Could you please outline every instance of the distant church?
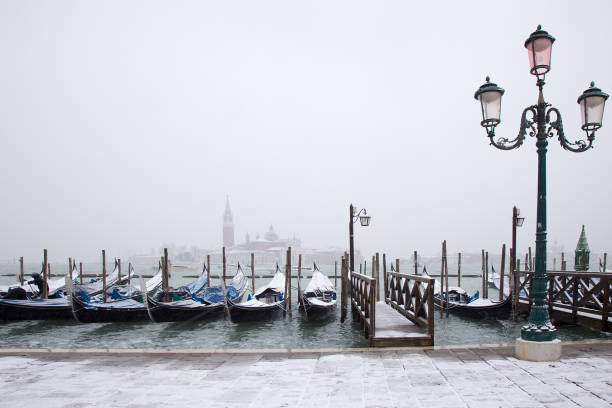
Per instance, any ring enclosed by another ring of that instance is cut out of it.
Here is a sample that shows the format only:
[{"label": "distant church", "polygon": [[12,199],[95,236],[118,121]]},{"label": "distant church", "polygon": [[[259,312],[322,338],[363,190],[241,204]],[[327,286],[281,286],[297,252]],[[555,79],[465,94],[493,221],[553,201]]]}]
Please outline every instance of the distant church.
[{"label": "distant church", "polygon": [[233,217],[230,206],[229,199],[227,195],[225,209],[223,216],[223,246],[228,249],[232,248],[236,250],[259,251],[277,251],[285,249],[289,246],[296,248],[301,248],[301,241],[295,237],[288,239],[279,239],[278,235],[271,224],[268,230],[264,235],[262,240],[258,233],[255,240],[251,240],[247,232],[245,242],[241,244],[236,245],[234,237],[234,228]]}]

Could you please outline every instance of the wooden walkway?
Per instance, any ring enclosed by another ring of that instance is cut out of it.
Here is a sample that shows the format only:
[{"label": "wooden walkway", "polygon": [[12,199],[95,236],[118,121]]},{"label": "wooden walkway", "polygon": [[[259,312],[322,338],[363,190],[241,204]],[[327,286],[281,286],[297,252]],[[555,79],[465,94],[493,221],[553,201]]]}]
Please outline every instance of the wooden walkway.
[{"label": "wooden walkway", "polygon": [[434,342],[434,309],[433,300],[434,280],[430,278],[384,271],[385,297],[384,301],[376,301],[377,287],[377,279],[353,272],[351,276],[351,307],[353,314],[358,321],[364,334],[370,341],[370,346],[377,347],[393,347],[432,346]]},{"label": "wooden walkway", "polygon": [[426,329],[420,327],[399,313],[386,303],[382,301],[378,301],[375,306],[376,320],[376,326],[375,335],[370,338],[371,345],[375,347],[421,346],[430,346],[434,344]]}]

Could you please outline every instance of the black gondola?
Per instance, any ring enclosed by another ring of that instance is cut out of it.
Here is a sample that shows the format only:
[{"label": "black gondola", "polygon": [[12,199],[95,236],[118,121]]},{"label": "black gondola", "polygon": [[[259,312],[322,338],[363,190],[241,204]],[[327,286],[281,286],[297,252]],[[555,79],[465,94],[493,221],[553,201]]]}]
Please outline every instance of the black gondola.
[{"label": "black gondola", "polygon": [[[190,298],[168,302],[164,302],[151,296],[147,296],[147,302],[150,319],[156,322],[183,321],[192,321],[209,319],[221,315],[225,308],[225,302],[223,298],[223,289],[221,286],[205,288],[206,279],[201,281],[202,277],[206,278],[205,269],[201,277],[192,286],[188,285],[186,288]],[[230,282],[225,291],[229,300],[232,296],[235,302],[241,302],[247,286],[247,280],[239,266],[238,271]]]},{"label": "black gondola", "polygon": [[325,318],[335,316],[336,306],[336,291],[330,280],[320,272],[315,263],[312,278],[304,291],[300,291],[298,295],[299,309],[305,313],[308,320],[316,320]]},{"label": "black gondola", "polygon": [[66,297],[59,297],[61,298],[45,299],[40,298],[34,299],[0,299],[0,319],[5,320],[69,320],[73,319],[72,309]]},{"label": "black gondola", "polygon": [[249,296],[248,300],[244,302],[235,302],[230,299],[226,299],[231,320],[235,322],[244,321],[248,321],[269,320],[277,317],[283,312],[285,288],[285,276],[277,265],[275,274],[272,280],[266,285],[256,290],[253,297]]}]

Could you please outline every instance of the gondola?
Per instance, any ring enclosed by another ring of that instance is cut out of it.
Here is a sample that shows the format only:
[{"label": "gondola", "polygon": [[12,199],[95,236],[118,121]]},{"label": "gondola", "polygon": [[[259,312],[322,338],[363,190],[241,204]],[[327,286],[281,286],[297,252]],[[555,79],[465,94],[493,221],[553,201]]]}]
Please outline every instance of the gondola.
[{"label": "gondola", "polygon": [[0,320],[68,320],[73,319],[72,309],[65,295],[66,282],[73,282],[73,280],[78,274],[75,264],[72,270],[71,277],[58,278],[48,281],[48,298],[33,297],[38,295],[38,288],[32,288],[26,292],[26,299],[16,299],[4,298],[0,299]]},{"label": "gondola", "polygon": [[[448,287],[448,306],[449,312],[461,316],[479,319],[505,319],[509,317],[512,309],[512,296],[508,296],[501,301],[479,298],[479,294],[478,290],[472,297],[463,289],[459,287]],[[436,308],[441,309],[445,294],[441,294],[441,285],[436,280],[434,292],[434,304]],[[446,303],[444,300],[444,305],[446,308]]]},{"label": "gondola", "polygon": [[298,292],[299,309],[305,313],[308,320],[315,320],[335,316],[336,304],[336,291],[328,277],[321,273],[315,263],[313,275],[305,290]]},{"label": "gondola", "polygon": [[[202,274],[198,279],[185,287],[184,298],[167,302],[163,302],[163,292],[159,298],[152,296],[147,296],[147,305],[150,318],[156,322],[181,321],[189,321],[204,320],[218,316],[222,314],[225,308],[225,302],[223,296],[223,289],[221,285],[214,287],[206,287],[207,281],[206,267],[205,265]],[[226,297],[240,303],[247,287],[247,279],[238,265],[238,271],[226,287]]]},{"label": "gondola", "polygon": [[269,320],[279,316],[284,309],[285,281],[285,276],[277,265],[275,274],[271,281],[266,285],[256,290],[253,296],[249,296],[248,300],[244,302],[236,302],[231,299],[227,299],[227,304],[231,320],[234,322],[247,321]]},{"label": "gondola", "polygon": [[71,296],[69,296],[73,315],[76,320],[83,323],[102,322],[120,322],[150,320],[146,305],[143,302],[143,297],[148,296],[148,292],[153,292],[158,290],[161,283],[161,269],[157,274],[143,284],[145,293],[130,288],[131,297],[105,302],[96,301],[90,298],[83,292],[78,292],[70,290]]}]

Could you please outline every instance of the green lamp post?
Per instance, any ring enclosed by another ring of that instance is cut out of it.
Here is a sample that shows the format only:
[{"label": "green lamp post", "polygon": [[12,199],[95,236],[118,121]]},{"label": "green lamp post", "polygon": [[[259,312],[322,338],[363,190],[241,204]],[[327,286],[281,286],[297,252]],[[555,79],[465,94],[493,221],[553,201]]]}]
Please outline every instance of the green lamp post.
[{"label": "green lamp post", "polygon": [[577,99],[581,110],[582,128],[586,134],[586,140],[569,141],[564,134],[561,115],[558,109],[545,102],[542,91],[546,74],[551,68],[550,63],[552,44],[556,40],[539,26],[525,42],[525,47],[528,51],[530,66],[530,73],[536,76],[539,93],[537,104],[525,108],[522,114],[520,128],[517,137],[511,140],[500,137],[495,139],[495,128],[501,121],[501,100],[504,90],[492,82],[487,76],[486,83],[477,90],[474,96],[480,102],[483,120],[481,124],[485,129],[491,145],[502,150],[511,150],[521,146],[527,135],[535,137],[538,156],[538,180],[535,271],[532,285],[533,303],[528,322],[521,330],[521,340],[540,342],[552,341],[556,339],[556,330],[550,321],[545,303],[546,295],[546,263],[547,241],[546,192],[546,156],[548,139],[556,136],[564,149],[574,152],[583,152],[591,148],[595,137],[595,132],[601,127],[605,101],[609,97],[591,82],[591,86]]}]

